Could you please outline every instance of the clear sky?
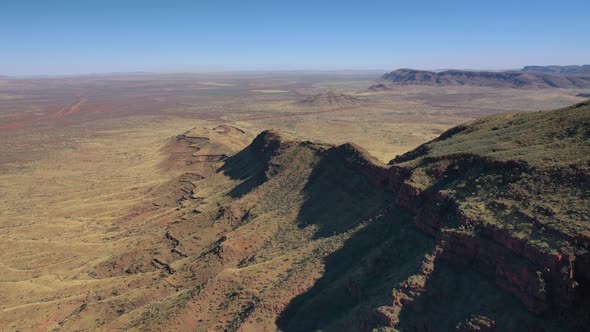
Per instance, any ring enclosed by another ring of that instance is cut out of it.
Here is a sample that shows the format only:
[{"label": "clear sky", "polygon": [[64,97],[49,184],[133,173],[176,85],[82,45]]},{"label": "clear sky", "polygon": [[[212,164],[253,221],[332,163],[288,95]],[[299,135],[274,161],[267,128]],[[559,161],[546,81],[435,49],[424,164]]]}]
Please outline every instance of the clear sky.
[{"label": "clear sky", "polygon": [[74,0],[66,1],[44,0],[0,0],[0,75],[68,74],[142,71],[290,70],[381,69],[390,70],[402,67],[425,69],[457,68],[464,69],[497,69],[516,68],[528,64],[577,64],[590,63],[590,0],[578,1],[511,0],[429,1],[424,0],[404,1],[287,0],[193,1]]}]

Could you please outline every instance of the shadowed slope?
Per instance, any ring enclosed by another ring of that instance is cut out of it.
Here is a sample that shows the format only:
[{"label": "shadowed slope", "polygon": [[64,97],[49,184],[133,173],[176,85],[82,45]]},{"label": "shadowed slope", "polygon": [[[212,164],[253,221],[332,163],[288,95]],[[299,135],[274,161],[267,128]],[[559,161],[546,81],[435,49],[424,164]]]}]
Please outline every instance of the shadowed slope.
[{"label": "shadowed slope", "polygon": [[274,131],[265,131],[256,137],[251,145],[229,158],[219,170],[231,178],[244,181],[230,192],[230,196],[238,198],[248,193],[267,180],[268,178],[266,173],[268,169],[270,158],[280,149],[281,139],[280,134]]},{"label": "shadowed slope", "polygon": [[[320,329],[328,331],[348,331],[367,330],[380,325],[374,313],[375,308],[391,303],[391,291],[394,285],[399,284],[417,272],[425,255],[433,251],[434,245],[433,240],[415,228],[411,222],[411,214],[402,208],[386,211],[371,220],[346,241],[342,248],[325,258],[325,269],[322,278],[315,283],[314,287],[294,299],[282,314],[277,324],[285,331],[308,331]],[[377,200],[377,204],[383,204],[383,200]]]},{"label": "shadowed slope", "polygon": [[394,204],[394,195],[384,190],[377,190],[374,185],[368,179],[366,175],[356,170],[355,166],[359,162],[358,157],[359,150],[349,144],[331,148],[322,154],[322,158],[315,166],[308,179],[304,189],[305,200],[298,215],[301,227],[314,224],[319,226],[316,236],[323,237],[341,233],[352,229],[362,222],[367,220],[373,216],[384,213],[385,207]]}]

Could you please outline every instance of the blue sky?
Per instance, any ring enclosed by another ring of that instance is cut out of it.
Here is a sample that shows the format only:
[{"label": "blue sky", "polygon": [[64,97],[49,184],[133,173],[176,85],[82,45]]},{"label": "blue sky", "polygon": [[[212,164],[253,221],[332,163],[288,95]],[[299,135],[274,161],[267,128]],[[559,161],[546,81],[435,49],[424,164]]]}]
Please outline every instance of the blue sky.
[{"label": "blue sky", "polygon": [[285,70],[392,69],[403,67],[426,69],[452,68],[495,69],[517,68],[527,64],[590,64],[590,1],[506,1],[502,0],[490,1],[369,1],[302,0],[296,1],[192,1],[74,0],[66,1],[44,0],[0,0],[0,75],[74,74],[128,71],[153,71],[158,72],[236,70]]}]

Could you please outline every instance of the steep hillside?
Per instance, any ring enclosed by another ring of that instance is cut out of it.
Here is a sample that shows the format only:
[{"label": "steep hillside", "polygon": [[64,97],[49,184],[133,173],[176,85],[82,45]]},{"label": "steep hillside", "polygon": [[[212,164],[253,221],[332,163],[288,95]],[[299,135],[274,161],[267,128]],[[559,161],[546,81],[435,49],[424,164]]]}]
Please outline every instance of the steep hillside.
[{"label": "steep hillside", "polygon": [[590,76],[557,75],[559,74],[516,71],[497,72],[475,71],[451,70],[436,72],[408,69],[399,69],[384,75],[380,78],[381,84],[398,85],[424,85],[447,86],[463,86],[461,85],[513,88],[586,88],[590,87]]},{"label": "steep hillside", "polygon": [[335,146],[315,142],[294,140],[276,131],[263,131],[242,151],[221,160],[204,161],[217,170],[208,174],[187,173],[150,192],[145,201],[119,223],[124,230],[118,241],[134,235],[126,253],[115,255],[87,272],[99,281],[112,280],[121,286],[70,299],[79,305],[53,328],[66,330],[89,329],[244,331],[370,331],[374,329],[396,331],[583,331],[590,323],[590,253],[590,211],[588,205],[590,182],[590,101],[560,110],[490,117],[453,128],[436,139],[383,165],[353,143]]},{"label": "steep hillside", "polygon": [[548,66],[526,66],[520,70],[526,72],[530,72],[551,74],[572,75],[586,75],[590,74],[590,65],[577,65],[563,66],[552,65]]},{"label": "steep hillside", "polygon": [[495,278],[498,286],[519,298],[529,311],[547,317],[574,315],[578,330],[587,325],[588,315],[577,310],[587,311],[590,279],[590,256],[587,251],[590,244],[590,210],[588,206],[590,191],[590,103],[586,102],[561,110],[491,117],[451,129],[437,139],[393,160],[392,167],[412,171],[401,187],[398,203],[416,212],[415,222],[418,227],[440,238],[443,249],[442,257],[454,262],[474,266]]}]

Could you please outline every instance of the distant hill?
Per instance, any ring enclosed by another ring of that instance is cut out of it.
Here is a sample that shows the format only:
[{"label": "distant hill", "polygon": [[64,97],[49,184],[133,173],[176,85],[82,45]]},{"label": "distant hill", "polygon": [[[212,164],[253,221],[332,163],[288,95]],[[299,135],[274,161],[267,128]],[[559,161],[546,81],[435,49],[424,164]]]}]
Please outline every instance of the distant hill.
[{"label": "distant hill", "polygon": [[300,104],[298,105],[319,107],[326,106],[341,106],[354,105],[362,102],[362,99],[351,95],[341,93],[331,92],[326,92],[313,95],[305,96],[296,103]]},{"label": "distant hill", "polygon": [[[426,71],[410,69],[399,69],[382,76],[379,83],[383,85],[422,85],[445,86],[480,86],[512,88],[590,88],[590,76],[557,75],[518,71],[506,71],[502,72],[480,71],[450,70],[440,72]],[[373,86],[368,90],[383,90],[383,86],[377,87]]]},{"label": "distant hill", "polygon": [[590,75],[590,65],[575,65],[563,66],[551,65],[549,66],[526,66],[520,71],[524,72],[528,72],[548,74],[571,75]]}]

